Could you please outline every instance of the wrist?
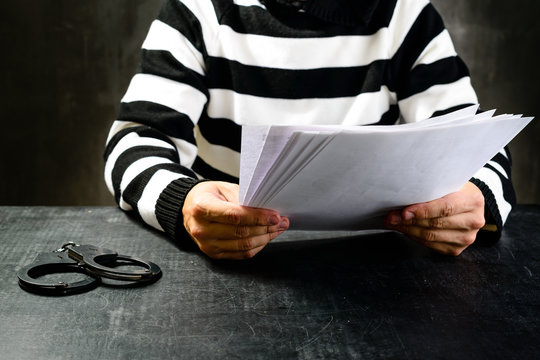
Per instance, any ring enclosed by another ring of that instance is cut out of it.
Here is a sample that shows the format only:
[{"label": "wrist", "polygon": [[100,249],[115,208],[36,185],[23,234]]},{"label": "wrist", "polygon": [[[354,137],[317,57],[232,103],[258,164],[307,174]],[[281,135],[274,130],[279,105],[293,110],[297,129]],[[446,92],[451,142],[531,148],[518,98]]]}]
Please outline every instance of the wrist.
[{"label": "wrist", "polygon": [[199,183],[208,180],[202,179],[189,178],[185,177],[172,181],[162,192],[156,203],[156,216],[165,233],[170,237],[179,241],[184,241],[189,238],[189,237],[183,225],[183,216],[182,211],[187,194]]}]

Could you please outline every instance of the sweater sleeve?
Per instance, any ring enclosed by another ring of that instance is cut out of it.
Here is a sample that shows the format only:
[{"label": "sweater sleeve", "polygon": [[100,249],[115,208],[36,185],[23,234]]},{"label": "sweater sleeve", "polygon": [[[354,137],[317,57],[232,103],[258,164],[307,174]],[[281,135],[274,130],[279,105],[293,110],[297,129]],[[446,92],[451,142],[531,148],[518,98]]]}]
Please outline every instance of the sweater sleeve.
[{"label": "sweater sleeve", "polygon": [[[443,114],[470,105],[479,103],[471,82],[467,67],[456,53],[449,34],[445,28],[442,19],[432,5],[428,3],[420,14],[393,60],[394,69],[397,79],[396,91],[401,115],[404,122],[412,122]],[[470,179],[482,192],[485,198],[486,220],[487,224],[484,230],[490,230],[490,234],[498,237],[507,218],[515,202],[515,195],[511,180],[511,159],[509,151],[505,147]]]},{"label": "sweater sleeve", "polygon": [[121,101],[118,117],[111,127],[105,149],[105,180],[109,190],[122,210],[133,212],[149,225],[177,239],[186,237],[181,218],[181,212],[185,196],[192,187],[201,181],[191,168],[197,154],[194,129],[208,100],[208,91],[205,85],[205,49],[203,32],[194,12],[178,0],[165,3],[157,18],[152,24],[142,47],[140,65]]}]

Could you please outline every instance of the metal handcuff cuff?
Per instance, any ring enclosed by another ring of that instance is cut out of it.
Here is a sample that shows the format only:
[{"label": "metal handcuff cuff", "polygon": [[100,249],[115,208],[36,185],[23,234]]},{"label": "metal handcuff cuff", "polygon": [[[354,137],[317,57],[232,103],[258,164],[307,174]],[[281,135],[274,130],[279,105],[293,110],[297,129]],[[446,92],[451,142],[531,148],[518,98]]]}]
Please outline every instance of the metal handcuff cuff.
[{"label": "metal handcuff cuff", "polygon": [[[96,287],[102,282],[102,278],[120,280],[123,284],[118,286],[130,286],[145,285],[158,280],[161,276],[161,270],[158,265],[149,261],[145,261],[138,258],[119,254],[115,251],[91,245],[80,245],[70,242],[65,244],[59,249],[52,252],[38,254],[34,262],[24,267],[17,273],[20,287],[25,290],[34,293],[46,295],[68,295],[88,291]],[[43,276],[55,273],[80,273],[84,275],[84,279],[73,283],[44,281],[39,278]],[[118,269],[122,266],[134,266],[144,268],[135,270]]]}]

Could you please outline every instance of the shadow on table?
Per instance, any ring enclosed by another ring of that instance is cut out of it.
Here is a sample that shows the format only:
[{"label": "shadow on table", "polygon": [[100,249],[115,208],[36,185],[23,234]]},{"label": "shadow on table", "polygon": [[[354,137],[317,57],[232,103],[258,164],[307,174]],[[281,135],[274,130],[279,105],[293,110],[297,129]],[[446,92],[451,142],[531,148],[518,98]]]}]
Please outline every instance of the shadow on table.
[{"label": "shadow on table", "polygon": [[[366,267],[372,268],[377,267],[394,266],[401,263],[429,262],[453,262],[454,258],[437,254],[400,234],[392,232],[382,232],[365,234],[345,235],[341,233],[334,234],[328,233],[328,238],[318,233],[293,233],[283,241],[278,241],[271,243],[252,259],[244,260],[217,261],[208,259],[208,266],[216,270],[231,271],[243,273],[276,276],[288,276],[292,273],[304,273],[310,277],[314,272],[335,269],[352,272],[365,271]],[[313,234],[319,238],[313,239]]]},{"label": "shadow on table", "polygon": [[[198,275],[186,282],[192,286],[187,307],[192,311],[208,314],[224,329],[234,329],[235,337],[226,339],[228,346],[243,348],[248,338],[251,346],[266,349],[261,358],[302,358],[297,354],[305,354],[304,358],[329,358],[338,353],[367,358],[438,358],[443,357],[459,359],[480,353],[483,358],[501,358],[501,349],[521,352],[521,358],[530,358],[531,340],[537,332],[535,323],[522,319],[535,292],[535,279],[525,266],[534,271],[533,263],[519,261],[530,249],[520,250],[519,232],[525,227],[520,218],[513,217],[516,227],[496,244],[477,242],[458,257],[440,255],[398,233],[384,232],[362,234],[303,233],[285,232],[282,241],[273,241],[253,259],[241,261],[213,261],[197,249],[191,251],[189,258]],[[191,261],[195,257],[201,261]]]}]

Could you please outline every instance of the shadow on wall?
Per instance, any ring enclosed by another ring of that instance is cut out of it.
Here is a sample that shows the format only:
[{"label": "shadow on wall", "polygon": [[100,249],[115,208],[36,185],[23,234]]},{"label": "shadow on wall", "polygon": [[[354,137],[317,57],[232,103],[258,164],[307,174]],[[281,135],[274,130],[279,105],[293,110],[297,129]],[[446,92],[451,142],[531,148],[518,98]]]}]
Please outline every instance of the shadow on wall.
[{"label": "shadow on wall", "polygon": [[[109,127],[116,116],[117,106],[137,66],[140,45],[163,0],[40,0],[20,0],[0,3],[4,19],[0,24],[0,35],[5,51],[0,59],[2,67],[2,120],[6,127],[0,136],[3,147],[0,171],[2,178],[0,190],[0,205],[114,205],[103,180],[103,149]],[[534,63],[538,50],[539,26],[535,18],[540,9],[540,3],[522,0],[511,2],[488,0],[458,0],[452,2],[433,0],[445,20],[459,52],[469,66],[483,109],[497,108],[501,112],[540,115],[540,109],[531,85],[540,81],[539,70]],[[540,121],[536,120],[510,144],[514,161],[514,179],[520,203],[540,203],[540,157],[537,151],[536,139],[540,138]]]}]

